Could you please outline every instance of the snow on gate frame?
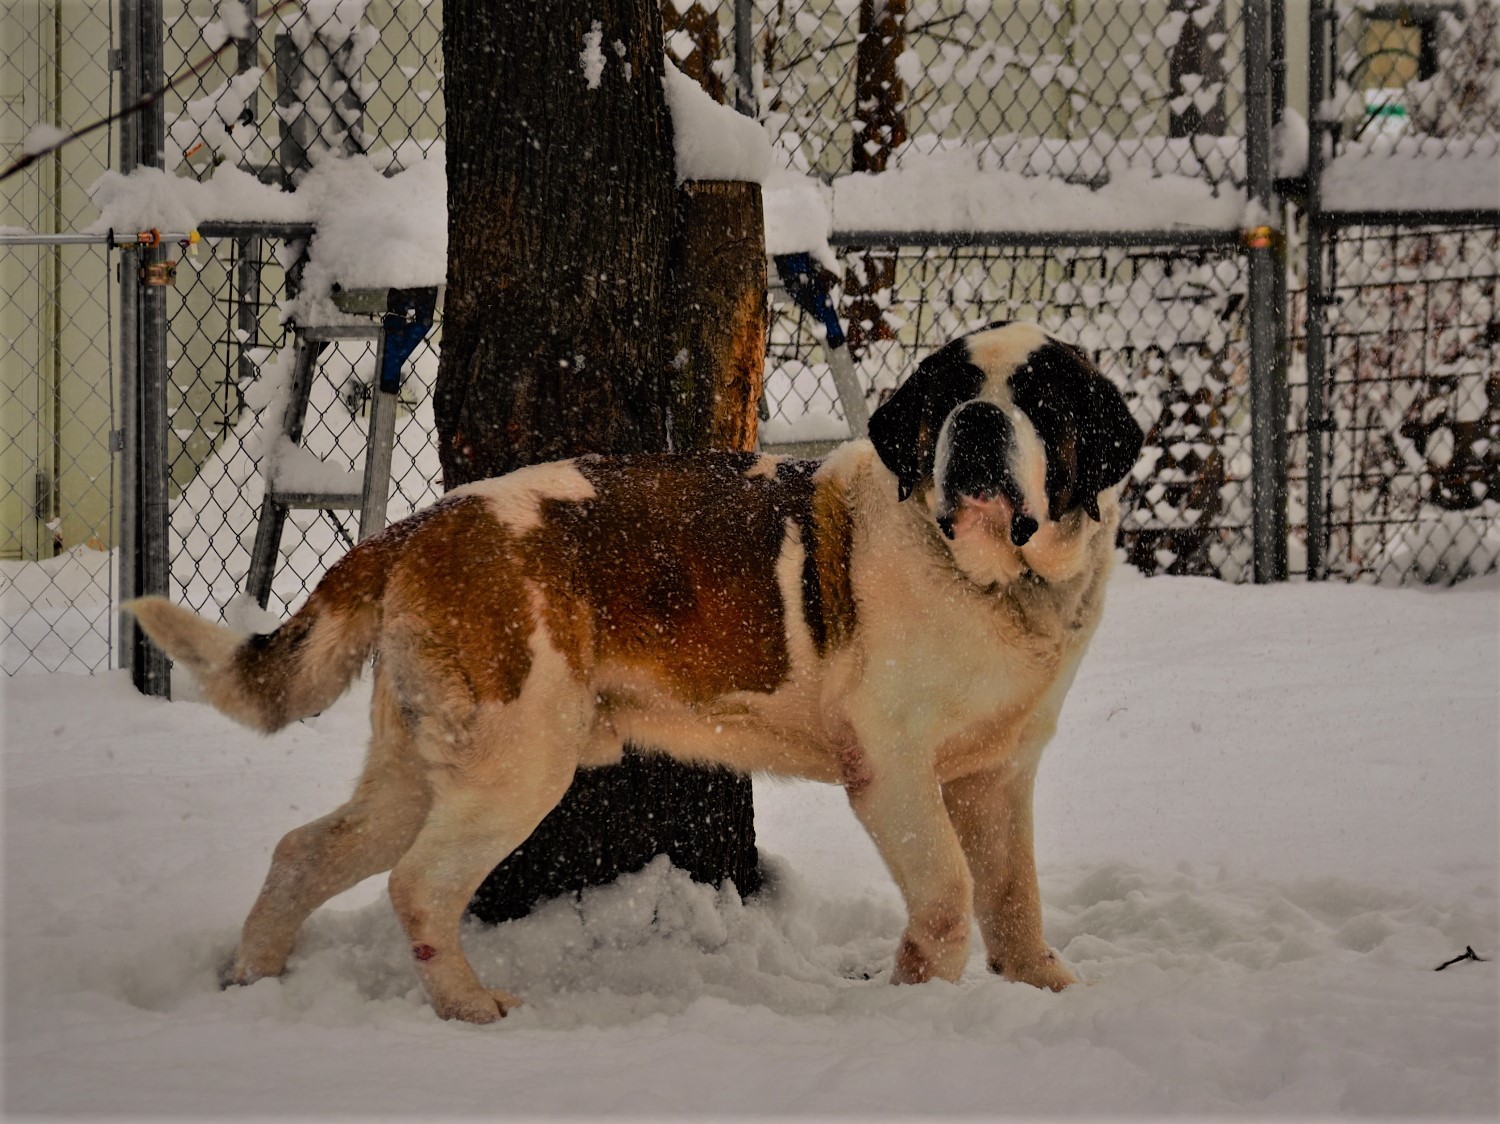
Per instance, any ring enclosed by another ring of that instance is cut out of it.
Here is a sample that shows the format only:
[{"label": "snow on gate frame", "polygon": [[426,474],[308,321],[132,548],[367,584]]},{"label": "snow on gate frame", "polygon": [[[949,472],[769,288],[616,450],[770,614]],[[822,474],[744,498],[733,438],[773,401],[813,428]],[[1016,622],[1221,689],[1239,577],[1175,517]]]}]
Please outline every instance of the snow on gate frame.
[{"label": "snow on gate frame", "polygon": [[[860,368],[872,404],[942,338],[995,317],[1031,316],[1085,344],[1124,385],[1152,438],[1131,492],[1122,545],[1143,570],[1269,581],[1289,573],[1382,580],[1450,580],[1495,567],[1493,498],[1425,533],[1421,505],[1385,505],[1375,532],[1328,516],[1351,490],[1334,484],[1349,458],[1326,440],[1334,402],[1303,425],[1305,391],[1341,339],[1336,321],[1301,329],[1300,308],[1325,306],[1335,291],[1327,265],[1349,250],[1352,212],[1318,211],[1319,162],[1301,177],[1273,147],[1298,148],[1295,115],[1285,118],[1285,5],[1265,0],[1141,0],[1103,21],[1075,2],[1047,21],[1040,0],[1005,8],[937,0],[882,5],[905,19],[895,50],[860,55],[888,29],[861,27],[879,12],[868,0],[807,0],[789,12],[770,0],[728,0],[667,13],[669,51],[686,70],[765,122],[791,165],[823,183],[831,204],[843,315],[872,327]],[[128,414],[121,528],[121,589],[168,592],[202,608],[229,600],[257,498],[255,388],[282,341],[277,311],[298,242],[289,228],[240,223],[179,271],[177,287],[145,291],[124,268],[124,329],[141,343],[121,349],[122,400],[163,402],[165,409]],[[186,163],[201,177],[219,160],[270,169],[279,121],[316,133],[306,119],[319,88],[293,89],[261,36],[288,29],[232,20],[234,4],[164,10],[162,0],[122,4],[123,89],[145,89],[222,36],[239,36],[226,64],[160,108],[155,146],[127,136],[122,161]],[[335,37],[302,32],[303,57],[343,84],[324,109],[347,137],[371,128],[396,159],[418,158],[442,137],[438,11],[412,0],[340,0]],[[767,444],[817,450],[844,424],[812,324],[778,299],[768,354]],[[369,355],[341,345],[314,404],[322,425],[307,438],[320,455],[358,460]],[[426,398],[437,354],[429,344],[415,358],[391,517],[436,495]],[[273,593],[274,610],[294,604],[345,544],[333,522],[313,512],[302,516]],[[1301,197],[1312,218],[1307,288],[1294,291],[1288,329],[1280,198],[1270,190],[1274,170],[1279,194]],[[145,689],[164,693],[166,667],[127,643],[120,654]],[[898,206],[941,180],[951,186],[937,217]],[[1495,213],[1467,213],[1461,237],[1489,237],[1488,260],[1495,259]],[[280,74],[276,107],[242,77],[257,66]],[[900,88],[898,121],[868,94]],[[1154,177],[1146,192],[1130,176],[1143,167]],[[1329,10],[1313,3],[1313,38]],[[1167,198],[1190,180],[1205,191]],[[1361,284],[1345,267],[1341,293]],[[1136,51],[1133,65],[1099,63]],[[1156,210],[1128,201],[1159,194]]]}]

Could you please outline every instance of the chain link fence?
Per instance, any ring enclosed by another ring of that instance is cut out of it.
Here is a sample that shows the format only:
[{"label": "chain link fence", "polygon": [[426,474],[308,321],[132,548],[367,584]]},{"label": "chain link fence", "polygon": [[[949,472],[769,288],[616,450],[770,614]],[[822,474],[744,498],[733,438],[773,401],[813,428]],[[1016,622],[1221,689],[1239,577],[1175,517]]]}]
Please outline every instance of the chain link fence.
[{"label": "chain link fence", "polygon": [[1315,117],[1307,207],[1306,388],[1307,573],[1315,577],[1445,584],[1500,568],[1500,301],[1500,95],[1500,6],[1476,0],[1461,4],[1313,3],[1312,90],[1322,93],[1323,114]]},{"label": "chain link fence", "polygon": [[[201,252],[180,264],[168,314],[171,430],[169,462],[173,480],[171,590],[173,598],[211,615],[234,602],[243,589],[265,492],[264,462],[280,428],[269,387],[284,381],[293,357],[293,337],[280,318],[289,267],[294,270],[306,242],[255,234],[206,238]],[[341,341],[329,344],[319,358],[301,443],[312,456],[335,470],[359,471],[367,450],[375,355],[374,342]],[[393,451],[388,519],[398,520],[437,498],[442,493],[430,401],[437,367],[437,336],[434,332],[421,342],[405,369]],[[284,529],[267,608],[278,616],[286,616],[327,567],[355,543],[359,532],[357,512],[292,510]]]},{"label": "chain link fence", "polygon": [[[1296,167],[1308,144],[1294,114],[1271,136],[1282,93],[1255,86],[1283,39],[1268,36],[1268,5],[1250,0],[1138,0],[1111,6],[1068,0],[724,0],[663,5],[668,54],[712,94],[760,118],[788,172],[815,180],[832,216],[834,253],[820,273],[849,332],[848,355],[868,410],[941,341],[996,319],[1030,318],[1087,348],[1124,391],[1149,439],[1127,488],[1122,548],[1142,571],[1248,580],[1257,573],[1258,410],[1289,448],[1276,471],[1287,480],[1292,572],[1381,581],[1447,581],[1496,568],[1496,227],[1483,208],[1440,227],[1370,213],[1369,186],[1402,182],[1396,160],[1465,157],[1479,176],[1500,132],[1484,94],[1494,5],[1312,4],[1313,133],[1329,132],[1331,158]],[[162,8],[164,74],[191,76],[165,96],[163,162],[175,177],[208,181],[233,172],[279,188],[297,188],[321,151],[363,155],[384,174],[442,158],[441,4],[419,0],[194,0]],[[260,506],[270,386],[286,372],[292,344],[284,322],[307,241],[262,221],[209,239],[181,263],[166,302],[171,595],[210,614],[234,603],[243,583]],[[849,435],[823,327],[774,291],[761,441],[768,447],[813,453]],[[322,354],[303,444],[335,467],[357,469],[365,456],[374,345],[339,341]],[[1277,142],[1282,185],[1307,214],[1305,241],[1291,245],[1291,318],[1266,337],[1267,302],[1255,296],[1256,252],[1242,240],[1257,190],[1255,146]],[[439,493],[430,404],[439,338],[434,331],[406,365],[389,518],[395,520]],[[269,609],[283,616],[358,534],[352,514],[294,510],[284,534]],[[34,637],[6,614],[6,671],[107,663],[110,566],[97,566],[102,644],[76,644],[61,622]],[[45,249],[30,251],[38,264],[4,274],[7,292],[46,292]],[[88,385],[108,404],[109,331],[91,331],[105,367]],[[61,261],[64,278],[105,266],[103,250]],[[1256,400],[1284,347],[1289,388]],[[6,387],[45,383],[42,358],[30,372],[6,366]],[[34,485],[8,465],[4,486],[19,497]],[[17,602],[29,613],[48,604],[28,586]],[[6,507],[6,535],[26,522]],[[81,211],[56,228],[75,229],[91,216]],[[107,506],[97,543],[111,546]]]},{"label": "chain link fence", "polygon": [[1500,227],[1341,226],[1331,235],[1325,402],[1326,574],[1349,579],[1446,584],[1495,569],[1500,555],[1500,270]]},{"label": "chain link fence", "polygon": [[[1247,581],[1252,571],[1250,491],[1251,448],[1245,263],[1232,248],[1010,246],[1006,247],[901,247],[896,252],[893,297],[884,314],[899,329],[889,341],[871,344],[859,367],[873,404],[897,385],[935,345],[998,319],[1027,319],[1087,349],[1120,386],[1147,435],[1145,450],[1125,488],[1122,542],[1130,562],[1146,573],[1199,574]],[[812,451],[847,437],[848,426],[821,352],[821,330],[808,316],[786,303],[773,320],[766,390],[773,407],[762,427],[763,444]]]},{"label": "chain link fence", "polygon": [[1244,183],[1243,4],[1235,0],[1161,0],[1104,5],[1076,0],[1026,0],[1005,4],[951,0],[821,0],[792,4],[772,1],[753,4],[755,89],[760,116],[786,153],[788,166],[826,178],[852,173],[883,171],[909,157],[958,152],[981,167],[1101,186],[1121,167],[1146,167],[1156,174],[1184,174],[1211,184]]},{"label": "chain link fence", "polygon": [[[104,131],[34,162],[0,190],[0,231],[10,236],[0,248],[0,666],[6,674],[59,670],[93,672],[110,667],[113,641],[112,615],[115,482],[114,472],[113,291],[109,255],[103,246],[47,243],[47,237],[80,229],[96,217],[86,189],[113,162],[110,135]],[[110,7],[84,7],[65,14],[54,5],[30,4],[0,7],[0,37],[7,55],[0,107],[0,154],[36,149],[93,118],[112,102]]]},{"label": "chain link fence", "polygon": [[443,135],[441,4],[435,0],[202,0],[163,4],[164,73],[179,75],[229,43],[233,46],[166,95],[163,166],[177,174],[207,180],[222,163],[246,170],[265,182],[292,188],[318,153],[377,154],[392,162],[415,159],[433,150]]}]

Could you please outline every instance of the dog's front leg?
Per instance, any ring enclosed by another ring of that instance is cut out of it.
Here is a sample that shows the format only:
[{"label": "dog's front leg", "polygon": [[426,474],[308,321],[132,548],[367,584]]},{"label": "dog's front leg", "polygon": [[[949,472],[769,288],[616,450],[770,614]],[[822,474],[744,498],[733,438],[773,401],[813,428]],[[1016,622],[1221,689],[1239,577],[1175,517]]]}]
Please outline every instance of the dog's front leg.
[{"label": "dog's front leg", "polygon": [[892,983],[918,983],[934,978],[957,981],[966,962],[971,923],[972,884],[957,836],[943,804],[941,791],[930,771],[913,768],[903,771],[877,766],[861,774],[858,784],[847,785],[851,806],[875,843],[900,890],[908,910],[908,924],[899,946],[892,976]]},{"label": "dog's front leg", "polygon": [[991,970],[1010,979],[1057,991],[1077,981],[1074,975],[1045,943],[1033,844],[1032,799],[1035,771],[1001,767],[951,781],[942,788],[945,804],[962,844],[974,882],[974,903]]}]

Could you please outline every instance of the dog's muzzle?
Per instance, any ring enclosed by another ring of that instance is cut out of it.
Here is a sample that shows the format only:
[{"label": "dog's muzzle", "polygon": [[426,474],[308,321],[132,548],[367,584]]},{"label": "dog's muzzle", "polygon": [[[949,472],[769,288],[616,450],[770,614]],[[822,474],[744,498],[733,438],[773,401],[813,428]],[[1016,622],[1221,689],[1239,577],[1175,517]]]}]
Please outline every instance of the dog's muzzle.
[{"label": "dog's muzzle", "polygon": [[993,510],[1003,506],[1009,509],[1009,538],[1017,548],[1026,545],[1039,529],[1039,522],[1023,510],[1018,510],[1016,502],[1007,497],[982,494],[974,497],[960,497],[958,506],[941,508],[935,518],[940,530],[951,542],[956,536],[958,519],[963,509]]},{"label": "dog's muzzle", "polygon": [[989,402],[971,401],[957,408],[944,423],[937,460],[938,505],[935,517],[941,532],[953,541],[963,512],[971,510],[1009,528],[1010,541],[1017,547],[1024,546],[1040,528],[1037,520],[1026,511],[1025,501],[1008,462],[1015,438],[1012,424],[1001,408]]}]

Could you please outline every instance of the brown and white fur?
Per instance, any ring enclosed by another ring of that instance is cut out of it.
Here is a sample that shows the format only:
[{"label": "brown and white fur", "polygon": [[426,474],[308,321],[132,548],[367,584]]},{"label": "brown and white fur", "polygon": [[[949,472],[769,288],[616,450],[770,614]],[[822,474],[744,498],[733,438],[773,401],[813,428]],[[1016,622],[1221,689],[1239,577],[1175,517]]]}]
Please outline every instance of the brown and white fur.
[{"label": "brown and white fur", "polygon": [[[1032,790],[1039,758],[1101,611],[1118,518],[1117,487],[1136,459],[1142,436],[1119,394],[1078,351],[1023,323],[965,336],[931,356],[871,419],[871,439],[850,442],[819,463],[744,454],[578,458],[467,486],[355,548],[330,570],[296,615],[273,634],[243,637],[158,598],[128,606],[154,641],[195,673],[209,702],[236,720],[269,733],[331,704],[375,653],[369,758],[350,802],[284,837],[243,931],[230,978],[239,984],[282,973],[300,925],[322,902],[371,875],[390,870],[389,890],[426,992],[439,1016],[488,1023],[519,1000],[482,984],[459,946],[460,917],[482,878],[524,840],[565,793],[577,769],[617,761],[626,740],[688,760],[840,784],[890,869],[910,912],[891,978],[898,984],[959,977],[976,917],[992,971],[1057,990],[1075,979],[1043,941],[1032,837]],[[945,423],[962,405],[989,401],[1008,448],[963,448]],[[952,481],[998,474],[996,492],[953,495]],[[1019,507],[1039,526],[1019,548],[1008,534]],[[952,539],[936,523],[940,503],[951,517]]]}]

